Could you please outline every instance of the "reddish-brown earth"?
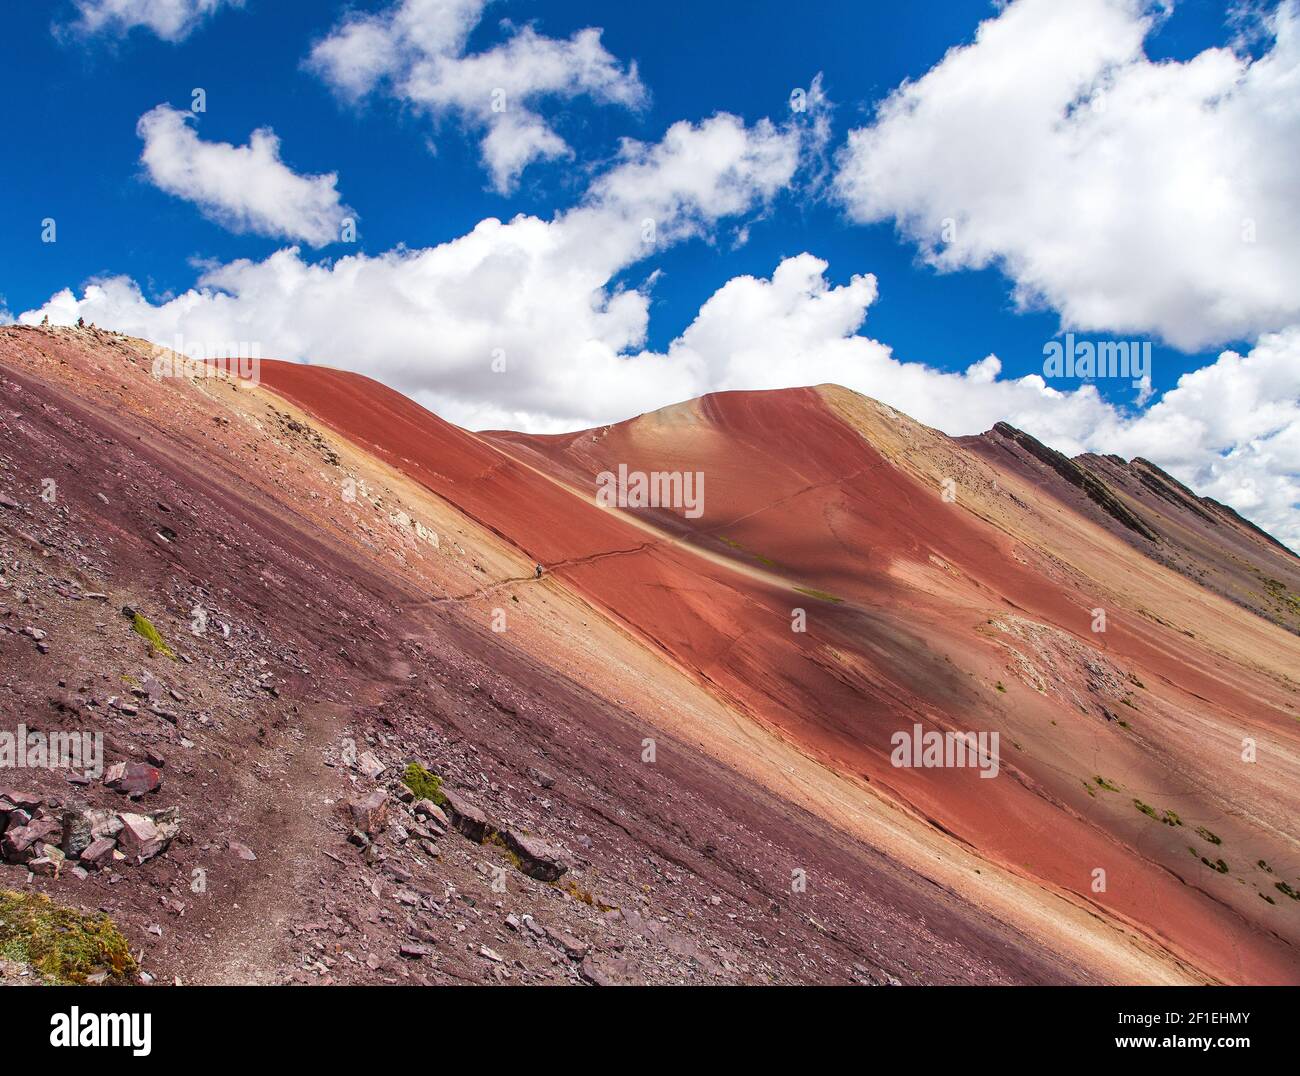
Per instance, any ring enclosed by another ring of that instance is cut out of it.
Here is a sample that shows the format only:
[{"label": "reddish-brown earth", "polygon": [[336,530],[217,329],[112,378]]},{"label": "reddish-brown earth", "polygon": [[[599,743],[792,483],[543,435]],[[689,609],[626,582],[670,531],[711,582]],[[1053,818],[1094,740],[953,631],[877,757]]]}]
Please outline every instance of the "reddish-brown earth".
[{"label": "reddish-brown earth", "polygon": [[[263,361],[261,387],[150,377],[150,345],[93,329],[0,331],[0,507],[0,726],[102,728],[112,761],[166,755],[164,786],[145,801],[181,807],[184,835],[158,859],[98,875],[45,878],[0,865],[0,885],[40,887],[75,905],[112,911],[157,977],[186,981],[1091,982],[1300,982],[1299,747],[1295,556],[1141,461],[1054,458],[1007,427],[956,441],[842,388],[718,394],[606,428],[556,437],[464,432],[371,380],[324,368]],[[342,801],[395,779],[417,759],[505,824],[559,847],[571,868],[557,885],[523,876],[505,849],[447,832],[426,848],[409,818],[362,850],[349,842]],[[595,475],[619,468],[704,473],[704,513],[599,507]],[[1000,734],[1000,772],[892,766],[891,736],[912,727]],[[0,779],[71,800],[115,801],[102,786],[71,787],[60,773],[26,771]],[[117,610],[143,610],[184,660],[156,657]],[[387,765],[376,781],[348,764],[347,740]],[[107,703],[133,685],[146,697],[133,715]],[[190,631],[196,604],[229,630]],[[174,691],[175,726],[147,708]],[[46,631],[42,654],[22,627]]]}]

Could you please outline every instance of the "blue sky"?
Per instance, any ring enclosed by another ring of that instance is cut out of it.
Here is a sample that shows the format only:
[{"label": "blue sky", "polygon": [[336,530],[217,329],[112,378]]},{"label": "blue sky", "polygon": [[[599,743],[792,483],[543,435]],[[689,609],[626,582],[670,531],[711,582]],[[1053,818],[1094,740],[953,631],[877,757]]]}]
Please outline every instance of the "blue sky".
[{"label": "blue sky", "polygon": [[[270,125],[281,138],[287,162],[301,173],[339,172],[339,185],[358,214],[358,246],[370,252],[441,242],[462,234],[484,217],[551,212],[581,196],[583,168],[609,158],[625,135],[652,141],[676,120],[700,120],[722,109],[752,121],[783,113],[791,91],[822,71],[841,134],[903,79],[919,77],[992,12],[985,0],[908,5],[843,2],[819,4],[815,17],[778,1],[657,6],[652,16],[635,6],[574,2],[496,3],[474,33],[474,48],[504,37],[496,18],[532,22],[553,38],[598,25],[610,53],[635,59],[652,96],[649,109],[635,115],[579,104],[564,120],[580,159],[536,165],[514,195],[501,196],[489,189],[473,143],[448,124],[431,155],[425,125],[395,105],[341,109],[328,88],[299,69],[310,44],[331,29],[343,5],[250,1],[244,10],[223,11],[178,45],[138,28],[126,36],[57,38],[50,25],[75,21],[71,4],[47,1],[7,7],[0,49],[0,100],[9,103],[8,129],[25,132],[23,155],[4,167],[0,220],[0,295],[13,312],[38,306],[55,291],[99,274],[127,273],[156,295],[182,291],[194,282],[193,260],[265,257],[283,244],[273,239],[231,234],[141,178],[136,120],[162,101],[186,109],[196,85],[209,93],[201,137],[242,144],[254,128]],[[1059,328],[1056,313],[1016,314],[1008,303],[1006,280],[995,271],[942,275],[916,266],[915,250],[887,224],[853,227],[825,200],[783,199],[740,251],[699,241],[665,253],[650,325],[650,345],[663,346],[686,326],[711,292],[737,273],[768,274],[779,257],[809,250],[830,261],[832,278],[868,270],[880,276],[882,298],[871,314],[873,332],[907,357],[942,367],[962,367],[995,351],[1013,373],[1041,367],[1043,342]],[[1155,38],[1159,52],[1181,58],[1224,39],[1224,4],[1185,4]],[[1207,358],[1161,347],[1152,374],[1158,390]],[[58,243],[40,244],[40,222],[50,216],[58,221]],[[1125,402],[1133,393],[1102,383]]]},{"label": "blue sky", "polygon": [[[569,152],[529,162],[503,187],[484,165],[483,125],[452,107],[438,111],[382,84],[354,102],[309,58],[315,46],[355,19],[392,14],[398,0],[370,0],[349,5],[261,0],[139,0],[137,10],[217,6],[169,36],[155,26],[85,21],[122,0],[47,1],[5,5],[0,36],[0,98],[7,113],[8,151],[0,175],[0,298],[12,316],[39,311],[64,288],[80,303],[87,281],[112,277],[133,281],[139,301],[72,307],[101,323],[164,339],[188,325],[166,304],[198,283],[203,268],[247,259],[256,266],[296,242],[304,265],[433,249],[468,235],[481,220],[526,214],[546,223],[593,198],[594,183],[620,166],[621,139],[654,147],[675,123],[701,125],[723,112],[751,133],[766,119],[793,130],[789,94],[821,75],[820,134],[806,115],[796,171],[771,187],[756,177],[739,212],[701,210],[688,238],[660,244],[647,256],[611,258],[600,295],[631,289],[644,297],[646,321],[630,344],[616,331],[604,342],[618,355],[668,355],[720,288],[745,275],[767,282],[781,263],[807,251],[825,263],[821,285],[848,290],[856,274],[875,274],[878,291],[855,334],[882,345],[899,361],[957,374],[995,354],[1005,383],[1043,370],[1043,346],[1065,325],[1094,339],[1142,339],[1152,343],[1151,392],[1139,395],[1127,378],[1099,378],[1089,400],[1040,408],[1012,395],[968,407],[936,390],[929,414],[919,384],[890,402],[954,433],[975,432],[1006,416],[1070,451],[1092,448],[1146,455],[1293,539],[1300,534],[1290,416],[1205,435],[1189,448],[1170,442],[1192,411],[1142,420],[1185,375],[1212,369],[1227,347],[1248,356],[1262,337],[1300,322],[1285,306],[1242,312],[1239,294],[1195,279],[1196,307],[1224,312],[1181,336],[1165,294],[1139,300],[1097,294],[1109,259],[1119,277],[1149,252],[1151,237],[1092,251],[1089,283],[1046,265],[1050,236],[1014,237],[1016,188],[1008,183],[1006,206],[970,208],[978,241],[941,272],[906,222],[934,208],[910,192],[953,165],[933,132],[908,130],[901,119],[872,143],[870,161],[913,161],[919,139],[934,165],[915,177],[866,175],[867,196],[844,193],[850,132],[873,128],[879,104],[944,63],[947,50],[973,43],[979,23],[1012,15],[982,0],[919,4],[826,2],[809,11],[782,1],[643,6],[498,0],[475,19],[460,54],[491,54],[530,27],[539,37],[560,42],[591,26],[619,76],[639,82],[644,98],[632,108],[587,92],[539,97],[531,107]],[[299,176],[337,175],[337,194],[358,220],[356,243],[313,246],[285,234],[262,234],[165,187],[142,162],[141,118],[162,104],[186,112],[195,86],[206,91],[207,111],[184,122],[202,143],[245,145],[256,128],[273,129],[282,166]],[[244,312],[240,330],[254,334],[264,354],[351,366],[387,380],[458,422],[552,429],[622,417],[664,402],[633,388],[601,405],[556,406],[554,376],[538,372],[534,397],[521,382],[499,408],[453,360],[440,371],[439,335],[393,345],[397,352],[313,355],[311,332],[284,333],[261,312]],[[1275,66],[1291,66],[1267,27],[1276,5],[1250,5],[1264,21],[1240,19],[1241,5],[1183,0],[1167,11],[1135,0],[1086,0],[1113,15],[1112,39],[1145,17],[1136,57],[1098,47],[1136,82],[1185,67],[1189,85],[1202,50],[1235,44],[1242,71],[1272,53]],[[1153,202],[1124,210],[1176,233],[1160,221],[1179,176],[1152,183],[1137,161],[1131,186]],[[1276,189],[1277,170],[1239,175],[1248,165],[1224,164],[1230,194]],[[1153,275],[1190,260],[1178,242],[1151,258]],[[1240,158],[1279,139],[1276,130],[1243,133]],[[1271,222],[1297,205],[1295,193],[1277,195],[1260,218]],[[1025,275],[1038,293],[1025,310],[1011,296]],[[748,387],[744,379],[698,376],[699,388]],[[1033,98],[1043,79],[1027,68],[1016,97]],[[884,373],[853,386],[886,398]],[[1098,134],[1121,146],[1134,134],[1117,126]],[[1202,146],[1223,133],[1190,130],[1186,142]],[[1022,275],[1006,266],[1019,255],[1041,268]],[[1290,217],[1270,237],[1281,248],[1292,236]],[[57,243],[41,242],[45,218],[57,221]],[[969,77],[995,79],[999,65],[990,61]],[[1022,33],[1050,34],[1050,13]],[[829,358],[808,363],[810,370],[836,370]],[[1069,394],[1079,382],[1064,378],[1052,387]],[[1021,176],[1024,192],[1052,190]],[[1061,203],[1090,206],[1086,190]],[[925,101],[945,109],[938,84]],[[1275,378],[1253,392],[1278,393]],[[1093,168],[1125,167],[1099,157]],[[1282,142],[1298,129],[1287,118]]]}]

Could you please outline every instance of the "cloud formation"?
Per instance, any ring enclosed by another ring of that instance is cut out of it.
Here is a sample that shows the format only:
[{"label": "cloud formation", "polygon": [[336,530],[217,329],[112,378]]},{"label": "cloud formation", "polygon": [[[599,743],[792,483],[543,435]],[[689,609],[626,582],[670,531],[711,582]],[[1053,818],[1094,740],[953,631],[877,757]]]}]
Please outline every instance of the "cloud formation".
[{"label": "cloud formation", "polygon": [[1300,322],[1300,11],[1287,0],[1267,20],[1272,45],[1255,61],[1225,48],[1209,49],[1186,62],[1152,62],[1142,46],[1159,18],[1146,0],[1015,0],[979,27],[974,43],[953,49],[921,79],[900,85],[879,107],[874,123],[852,132],[839,160],[838,191],[853,218],[862,222],[893,221],[932,266],[945,271],[995,265],[1011,278],[1018,304],[1056,308],[1066,326],[1119,333],[1151,333],[1186,351],[1244,339]]},{"label": "cloud formation", "polygon": [[467,234],[439,246],[311,264],[290,248],[261,261],[239,260],[208,270],[193,289],[164,302],[149,302],[135,282],[122,276],[92,282],[79,298],[67,289],[19,317],[23,323],[89,321],[159,341],[256,341],[265,355],[344,366],[377,377],[464,426],[555,431],[602,424],[711,391],[836,382],[875,397],[951,434],[975,433],[1006,419],[1068,453],[1091,450],[1146,456],[1197,489],[1230,504],[1297,548],[1300,544],[1300,328],[1267,337],[1245,356],[1226,351],[1214,364],[1188,375],[1145,412],[1131,413],[1105,402],[1091,385],[1063,393],[1036,376],[1003,380],[997,356],[985,356],[955,373],[896,358],[888,346],[863,334],[878,282],[868,273],[834,286],[824,261],[808,253],[782,259],[770,277],[731,278],[704,303],[690,326],[661,353],[645,349],[653,273],[640,288],[618,287],[613,281],[664,246],[710,235],[722,219],[751,217],[791,184],[815,130],[753,124],[722,114],[700,124],[678,123],[656,144],[626,143],[616,165],[595,180],[583,203],[547,221],[523,214],[508,222],[487,218]]},{"label": "cloud formation", "polygon": [[346,99],[356,101],[381,89],[437,120],[453,118],[480,135],[480,152],[495,189],[504,194],[513,188],[523,170],[535,161],[571,156],[571,149],[538,110],[541,101],[587,97],[596,102],[636,109],[644,105],[647,95],[634,63],[623,66],[602,46],[600,29],[584,29],[563,40],[542,36],[529,26],[513,29],[506,41],[482,52],[466,54],[467,38],[481,18],[489,0],[399,0],[380,13],[348,16],[314,47],[306,64]]},{"label": "cloud formation", "polygon": [[122,36],[137,28],[147,29],[162,39],[174,43],[185,39],[208,17],[224,6],[241,7],[245,0],[73,0],[79,17],[71,29],[88,34],[106,33]]},{"label": "cloud formation", "polygon": [[280,141],[268,127],[255,130],[246,146],[201,141],[192,124],[192,114],[161,104],[140,118],[136,131],[144,143],[141,159],[152,182],[165,192],[194,203],[207,216],[230,230],[301,241],[317,247],[339,240],[342,223],[351,213],[341,202],[335,173],[312,176],[298,175],[280,160]]}]

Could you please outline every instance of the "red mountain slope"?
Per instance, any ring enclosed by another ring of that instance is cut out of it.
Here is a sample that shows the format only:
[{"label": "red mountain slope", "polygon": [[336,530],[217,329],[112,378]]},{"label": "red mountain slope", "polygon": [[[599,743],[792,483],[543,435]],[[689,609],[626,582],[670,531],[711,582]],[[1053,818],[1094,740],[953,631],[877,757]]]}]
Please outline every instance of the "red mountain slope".
[{"label": "red mountain slope", "polygon": [[[4,486],[38,489],[37,444],[68,458],[84,523],[107,514],[92,492],[113,485],[132,514],[103,570],[182,632],[191,598],[172,585],[178,572],[299,655],[282,677],[276,736],[326,747],[347,729],[395,768],[422,757],[457,786],[568,849],[579,885],[623,910],[615,917],[569,901],[563,920],[635,981],[977,981],[1300,982],[1300,864],[1295,841],[1300,753],[1296,636],[1194,580],[1218,548],[1251,549],[1252,565],[1284,582],[1287,555],[1224,513],[1225,543],[1172,536],[1184,516],[1158,512],[1099,466],[1080,484],[1012,437],[954,440],[838,387],[710,396],[610,427],[557,437],[463,432],[375,381],[333,370],[265,361],[260,389],[236,390],[216,380],[156,382],[148,376],[147,345],[107,333],[0,330],[0,359],[23,400]],[[304,807],[299,824],[339,860],[314,860],[346,884],[396,858],[425,887],[482,885],[454,835],[439,840],[440,861],[379,842],[363,861],[338,828]],[[620,469],[703,475],[703,511],[601,507],[597,476]],[[997,769],[895,766],[895,736],[923,730],[998,734]],[[160,476],[195,521],[129,559]],[[239,819],[252,818],[237,774],[259,756],[256,737],[229,735],[214,779]],[[294,907],[309,922],[324,914],[315,885],[243,889],[245,907]],[[357,774],[290,770],[289,785],[305,804],[344,795],[330,782],[366,787]],[[222,812],[180,772],[173,783],[207,842],[222,832]],[[450,978],[491,971],[431,919]],[[260,936],[272,977],[293,964],[293,936],[271,921]],[[237,979],[179,944],[170,958],[199,979]],[[68,432],[79,423],[138,453],[80,448]],[[523,939],[475,918],[473,940],[494,949]],[[24,658],[13,690],[38,692],[47,673]],[[516,899],[549,909],[549,889],[529,880]],[[259,827],[270,853],[296,856],[273,825]],[[1143,548],[1178,544],[1178,571]],[[31,496],[13,500],[36,522],[43,510]],[[605,930],[638,939],[603,949]],[[537,770],[554,781],[540,792],[526,775]],[[52,408],[76,419],[47,428]],[[228,727],[253,718],[235,706]]]}]

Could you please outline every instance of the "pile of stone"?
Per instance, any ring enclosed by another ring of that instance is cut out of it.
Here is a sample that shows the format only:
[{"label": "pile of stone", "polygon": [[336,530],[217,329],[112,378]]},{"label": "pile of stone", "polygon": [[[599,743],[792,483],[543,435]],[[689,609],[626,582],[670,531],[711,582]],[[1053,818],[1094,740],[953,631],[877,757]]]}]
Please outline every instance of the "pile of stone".
[{"label": "pile of stone", "polygon": [[138,865],[163,853],[180,832],[179,808],[174,807],[146,813],[79,807],[55,808],[34,794],[13,790],[0,790],[0,859],[11,864],[25,865],[33,873],[57,877],[65,868],[79,876],[118,865]]}]

